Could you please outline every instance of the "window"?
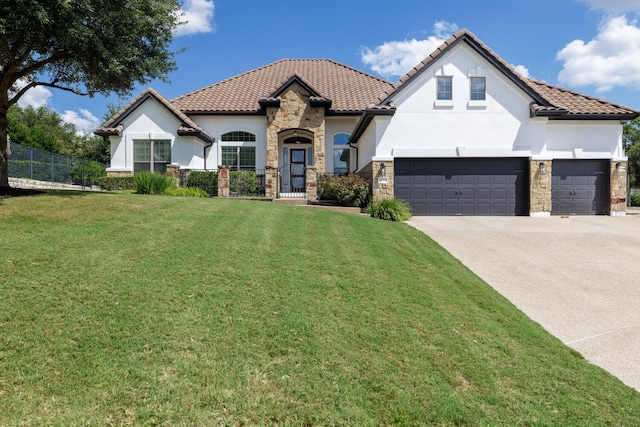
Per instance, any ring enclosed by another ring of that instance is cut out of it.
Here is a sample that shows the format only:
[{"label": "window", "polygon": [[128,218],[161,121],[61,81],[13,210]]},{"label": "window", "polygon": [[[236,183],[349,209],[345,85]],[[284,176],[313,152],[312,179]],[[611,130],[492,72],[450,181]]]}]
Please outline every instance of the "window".
[{"label": "window", "polygon": [[145,171],[154,172],[165,174],[166,172],[166,165],[171,162],[171,141],[167,140],[134,140],[134,174]]},{"label": "window", "polygon": [[256,166],[256,146],[246,145],[242,143],[251,143],[256,141],[256,136],[252,133],[241,131],[234,131],[226,133],[221,136],[221,143],[230,142],[236,142],[242,144],[232,145],[225,145],[221,146],[221,164],[226,165],[233,169],[255,170]]},{"label": "window", "polygon": [[221,154],[222,164],[228,166],[233,169],[255,170],[256,164],[255,147],[235,146],[221,146]]},{"label": "window", "polygon": [[452,100],[452,76],[437,76],[437,100]]},{"label": "window", "polygon": [[470,77],[470,101],[482,101],[486,100],[486,77]]},{"label": "window", "polygon": [[339,134],[334,136],[333,143],[334,147],[333,152],[333,169],[335,175],[347,175],[350,170],[350,149],[347,144],[348,144],[349,136],[346,134]]}]

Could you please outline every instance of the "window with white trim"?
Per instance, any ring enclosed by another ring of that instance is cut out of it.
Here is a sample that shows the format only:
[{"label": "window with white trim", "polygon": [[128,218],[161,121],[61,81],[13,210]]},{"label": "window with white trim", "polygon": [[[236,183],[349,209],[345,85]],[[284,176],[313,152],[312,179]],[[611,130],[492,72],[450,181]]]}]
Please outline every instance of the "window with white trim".
[{"label": "window with white trim", "polygon": [[486,100],[486,77],[470,77],[470,101],[482,101]]},{"label": "window with white trim", "polygon": [[350,170],[350,149],[348,145],[349,139],[349,135],[345,134],[336,134],[333,139],[333,167],[334,175],[347,175]]},{"label": "window with white trim", "polygon": [[134,174],[146,171],[149,172],[154,172],[162,174],[166,174],[166,165],[171,163],[171,140],[133,140],[134,156]]},{"label": "window with white trim", "polygon": [[452,100],[452,84],[453,76],[436,76],[437,84],[437,100]]},{"label": "window with white trim", "polygon": [[232,169],[239,170],[255,170],[256,166],[256,148],[255,146],[256,136],[252,133],[241,131],[235,131],[226,133],[221,136],[221,143],[235,142],[240,144],[227,144],[221,146],[221,164],[228,166]]}]

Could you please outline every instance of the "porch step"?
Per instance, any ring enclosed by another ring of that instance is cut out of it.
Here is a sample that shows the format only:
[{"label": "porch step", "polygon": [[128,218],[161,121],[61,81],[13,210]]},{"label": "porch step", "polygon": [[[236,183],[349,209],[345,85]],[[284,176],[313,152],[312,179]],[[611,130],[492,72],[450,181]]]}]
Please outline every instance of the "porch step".
[{"label": "porch step", "polygon": [[298,197],[299,198],[284,198],[280,197],[282,198],[277,198],[273,199],[273,202],[276,203],[290,205],[306,205],[307,203],[307,199]]}]

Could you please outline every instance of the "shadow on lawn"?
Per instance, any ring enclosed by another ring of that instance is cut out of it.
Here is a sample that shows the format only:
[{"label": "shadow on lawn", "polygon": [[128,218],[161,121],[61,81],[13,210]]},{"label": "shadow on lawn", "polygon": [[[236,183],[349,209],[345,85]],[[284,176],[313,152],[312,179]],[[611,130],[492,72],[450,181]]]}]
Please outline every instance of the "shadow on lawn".
[{"label": "shadow on lawn", "polygon": [[87,192],[83,191],[73,190],[43,190],[27,189],[8,187],[0,187],[0,205],[4,199],[16,197],[22,197],[35,196],[39,195],[44,194],[63,197],[69,197],[84,196]]}]

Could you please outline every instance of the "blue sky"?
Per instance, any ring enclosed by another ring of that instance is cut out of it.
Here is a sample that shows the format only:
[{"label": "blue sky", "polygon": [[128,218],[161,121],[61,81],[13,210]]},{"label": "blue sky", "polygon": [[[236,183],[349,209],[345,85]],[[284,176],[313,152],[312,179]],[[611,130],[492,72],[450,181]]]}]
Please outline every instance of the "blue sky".
[{"label": "blue sky", "polygon": [[[640,111],[640,0],[463,0],[433,1],[425,0],[383,1],[325,0],[319,3],[288,0],[261,2],[253,0],[185,0],[181,2],[188,23],[180,28],[172,46],[176,49],[187,48],[176,57],[178,70],[170,75],[171,84],[157,81],[138,87],[131,98],[150,85],[169,99],[283,58],[329,58],[394,82],[458,29],[467,28],[505,60],[529,77],[629,106]],[[35,88],[21,101],[20,105],[47,105],[60,113],[64,119],[90,131],[101,122],[108,103],[125,104],[132,98],[119,99],[115,96],[87,98],[52,89]]]}]

